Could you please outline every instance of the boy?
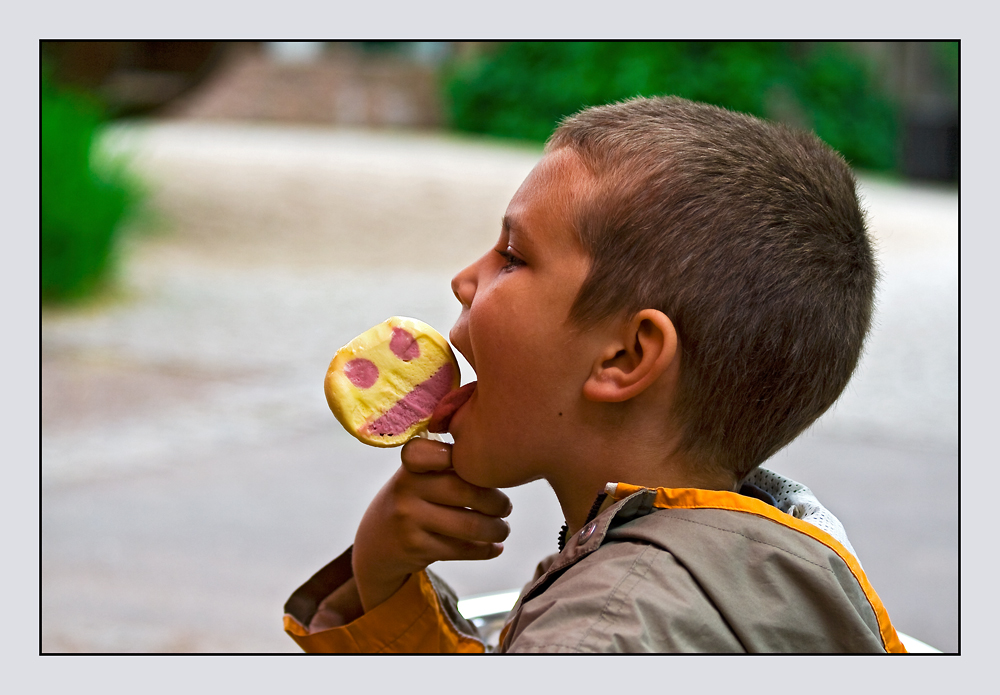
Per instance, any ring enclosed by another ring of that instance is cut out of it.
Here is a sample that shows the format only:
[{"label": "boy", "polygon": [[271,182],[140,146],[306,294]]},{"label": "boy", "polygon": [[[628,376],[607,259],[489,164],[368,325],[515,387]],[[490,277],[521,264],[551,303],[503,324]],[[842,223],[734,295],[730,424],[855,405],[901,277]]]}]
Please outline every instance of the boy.
[{"label": "boy", "polygon": [[567,521],[558,554],[543,561],[509,617],[498,650],[510,652],[867,652],[904,651],[838,524],[803,487],[758,467],[823,413],[839,396],[856,367],[871,320],[877,269],[850,171],[842,159],[814,137],[718,108],[661,97],[588,109],[561,123],[507,209],[496,248],[454,277],[452,287],[463,308],[449,339],[476,370],[478,380],[449,422],[454,446],[417,438],[402,448],[402,466],[370,504],[351,548],[298,589],[286,605],[285,629],[307,651],[371,652],[484,651],[473,627],[458,614],[452,592],[425,568],[437,560],[495,558],[508,531],[509,500],[499,489],[543,478],[554,490]]}]

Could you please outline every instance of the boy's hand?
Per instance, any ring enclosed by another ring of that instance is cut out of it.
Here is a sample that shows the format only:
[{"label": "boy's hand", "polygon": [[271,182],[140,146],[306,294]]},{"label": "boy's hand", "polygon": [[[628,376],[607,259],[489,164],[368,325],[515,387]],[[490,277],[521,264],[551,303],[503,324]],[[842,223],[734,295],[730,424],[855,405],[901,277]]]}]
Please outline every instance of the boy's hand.
[{"label": "boy's hand", "polygon": [[503,519],[512,509],[509,498],[498,489],[481,488],[463,481],[451,467],[451,445],[416,437],[403,446],[401,456],[403,464],[371,502],[360,524],[356,535],[352,559],[355,580],[364,610],[370,611],[390,597],[404,584],[410,575],[439,560],[477,560],[494,558],[502,552],[502,541],[509,535],[509,525]]}]

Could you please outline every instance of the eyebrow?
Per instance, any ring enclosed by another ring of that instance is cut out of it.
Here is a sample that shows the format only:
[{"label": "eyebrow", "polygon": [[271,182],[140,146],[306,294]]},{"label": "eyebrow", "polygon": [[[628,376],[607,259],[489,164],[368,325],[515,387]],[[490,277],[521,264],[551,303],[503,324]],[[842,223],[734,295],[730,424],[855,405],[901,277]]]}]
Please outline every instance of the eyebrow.
[{"label": "eyebrow", "polygon": [[517,219],[506,214],[504,214],[501,219],[501,228],[509,233],[512,232],[516,232],[518,237],[526,240],[527,234],[524,227],[519,223]]}]

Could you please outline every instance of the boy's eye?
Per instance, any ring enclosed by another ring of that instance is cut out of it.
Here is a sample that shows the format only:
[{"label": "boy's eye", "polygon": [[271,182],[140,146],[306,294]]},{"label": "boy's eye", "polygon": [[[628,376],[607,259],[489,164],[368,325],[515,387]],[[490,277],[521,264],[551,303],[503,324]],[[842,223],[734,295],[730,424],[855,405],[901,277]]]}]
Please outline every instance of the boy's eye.
[{"label": "boy's eye", "polygon": [[525,265],[524,261],[516,256],[507,249],[502,250],[498,249],[496,251],[505,261],[503,268],[503,270],[510,270],[519,266]]}]

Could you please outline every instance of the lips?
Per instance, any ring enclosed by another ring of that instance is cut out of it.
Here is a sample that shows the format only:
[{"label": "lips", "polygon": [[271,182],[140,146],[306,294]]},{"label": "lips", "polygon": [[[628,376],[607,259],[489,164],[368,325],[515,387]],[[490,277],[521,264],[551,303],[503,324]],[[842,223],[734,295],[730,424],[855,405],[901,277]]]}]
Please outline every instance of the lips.
[{"label": "lips", "polygon": [[443,433],[448,432],[451,420],[457,410],[469,400],[475,391],[477,382],[473,381],[462,386],[444,396],[435,408],[428,425],[428,430],[433,433]]}]

